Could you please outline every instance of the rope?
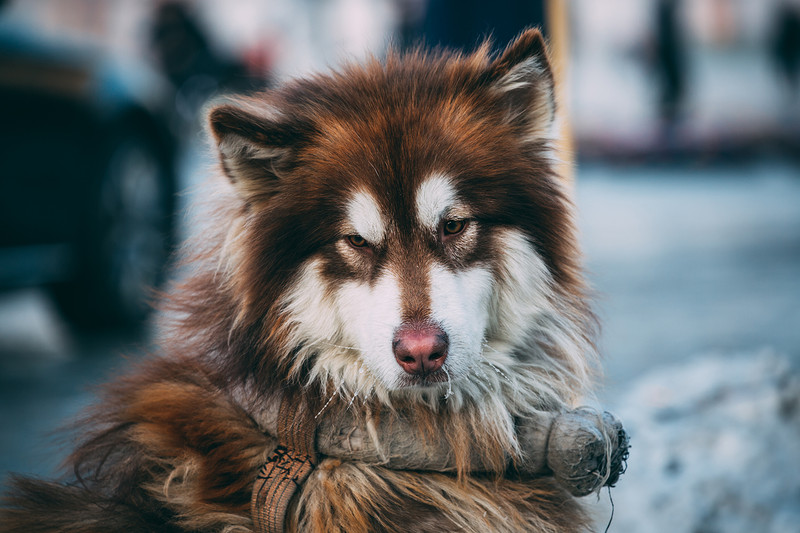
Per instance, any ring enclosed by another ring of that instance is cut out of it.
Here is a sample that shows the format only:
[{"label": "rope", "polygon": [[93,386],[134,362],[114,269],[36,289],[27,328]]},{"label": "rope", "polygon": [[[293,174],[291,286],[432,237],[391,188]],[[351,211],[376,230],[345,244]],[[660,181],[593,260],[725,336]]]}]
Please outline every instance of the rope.
[{"label": "rope", "polygon": [[316,453],[314,449],[315,425],[306,403],[299,398],[297,402],[288,394],[282,398],[278,416],[278,425],[277,436],[279,444],[265,464],[261,468],[256,478],[251,499],[251,511],[255,533],[283,533],[286,515],[292,498],[311,473],[317,462]]}]

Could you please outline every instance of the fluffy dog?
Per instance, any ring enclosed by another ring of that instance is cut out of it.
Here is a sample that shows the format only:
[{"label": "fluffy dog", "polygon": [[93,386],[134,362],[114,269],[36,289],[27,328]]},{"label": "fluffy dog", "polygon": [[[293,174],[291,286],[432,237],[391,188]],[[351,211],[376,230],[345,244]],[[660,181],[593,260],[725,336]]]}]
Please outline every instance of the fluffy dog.
[{"label": "fluffy dog", "polygon": [[[314,467],[280,519],[286,531],[580,531],[587,524],[566,474],[547,460],[551,424],[585,395],[593,374],[595,321],[589,309],[566,187],[556,172],[551,143],[555,109],[553,78],[540,32],[529,29],[496,58],[486,44],[470,55],[418,51],[291,82],[272,92],[229,101],[209,110],[209,124],[230,189],[193,251],[201,250],[187,280],[173,289],[165,317],[172,321],[160,355],[108,388],[101,404],[88,420],[85,438],[70,458],[76,479],[61,483],[16,479],[5,504],[2,531],[258,531],[251,505],[256,474],[279,443],[281,417],[302,420],[318,435]],[[607,458],[620,447],[614,422],[598,420],[600,448],[586,472],[603,482],[612,474]],[[586,439],[566,450],[578,458],[586,456]]]}]

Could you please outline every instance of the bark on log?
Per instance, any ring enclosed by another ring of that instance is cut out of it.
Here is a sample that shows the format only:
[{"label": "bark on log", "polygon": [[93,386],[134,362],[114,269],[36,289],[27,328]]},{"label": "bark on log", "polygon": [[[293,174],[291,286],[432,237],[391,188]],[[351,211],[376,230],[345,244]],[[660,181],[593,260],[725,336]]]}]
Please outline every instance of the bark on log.
[{"label": "bark on log", "polygon": [[[538,412],[517,421],[517,437],[524,454],[522,461],[513,465],[515,473],[524,477],[552,476],[574,496],[585,496],[607,485],[614,485],[624,470],[628,451],[628,438],[620,421],[608,412],[600,413],[587,407],[561,413]],[[316,442],[317,450],[323,455],[401,470],[416,470],[444,472],[455,471],[456,466],[445,438],[433,439],[406,420],[384,412],[378,420],[359,417],[347,410],[336,417],[324,420],[317,429]],[[478,472],[487,470],[479,454],[472,457],[472,471]],[[266,427],[272,435],[276,428]]]}]

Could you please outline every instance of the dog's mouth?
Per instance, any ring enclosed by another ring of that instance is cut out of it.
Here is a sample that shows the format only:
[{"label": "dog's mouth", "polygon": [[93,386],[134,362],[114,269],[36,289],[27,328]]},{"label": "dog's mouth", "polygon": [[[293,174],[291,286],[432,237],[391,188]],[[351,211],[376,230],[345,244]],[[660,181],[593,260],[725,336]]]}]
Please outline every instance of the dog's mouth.
[{"label": "dog's mouth", "polygon": [[433,387],[447,382],[451,379],[447,372],[443,369],[439,369],[435,371],[427,374],[411,375],[404,375],[399,378],[399,388],[420,388]]}]

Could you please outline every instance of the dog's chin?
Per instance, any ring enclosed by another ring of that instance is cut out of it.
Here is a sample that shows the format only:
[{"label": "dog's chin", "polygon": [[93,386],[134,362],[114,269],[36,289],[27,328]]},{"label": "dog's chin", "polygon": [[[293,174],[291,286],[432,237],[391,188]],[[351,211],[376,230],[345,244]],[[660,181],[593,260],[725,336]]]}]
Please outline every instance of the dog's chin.
[{"label": "dog's chin", "polygon": [[435,388],[447,383],[451,379],[443,369],[436,370],[438,371],[423,375],[418,375],[404,374],[399,377],[396,383],[396,388],[400,390],[428,389]]}]

